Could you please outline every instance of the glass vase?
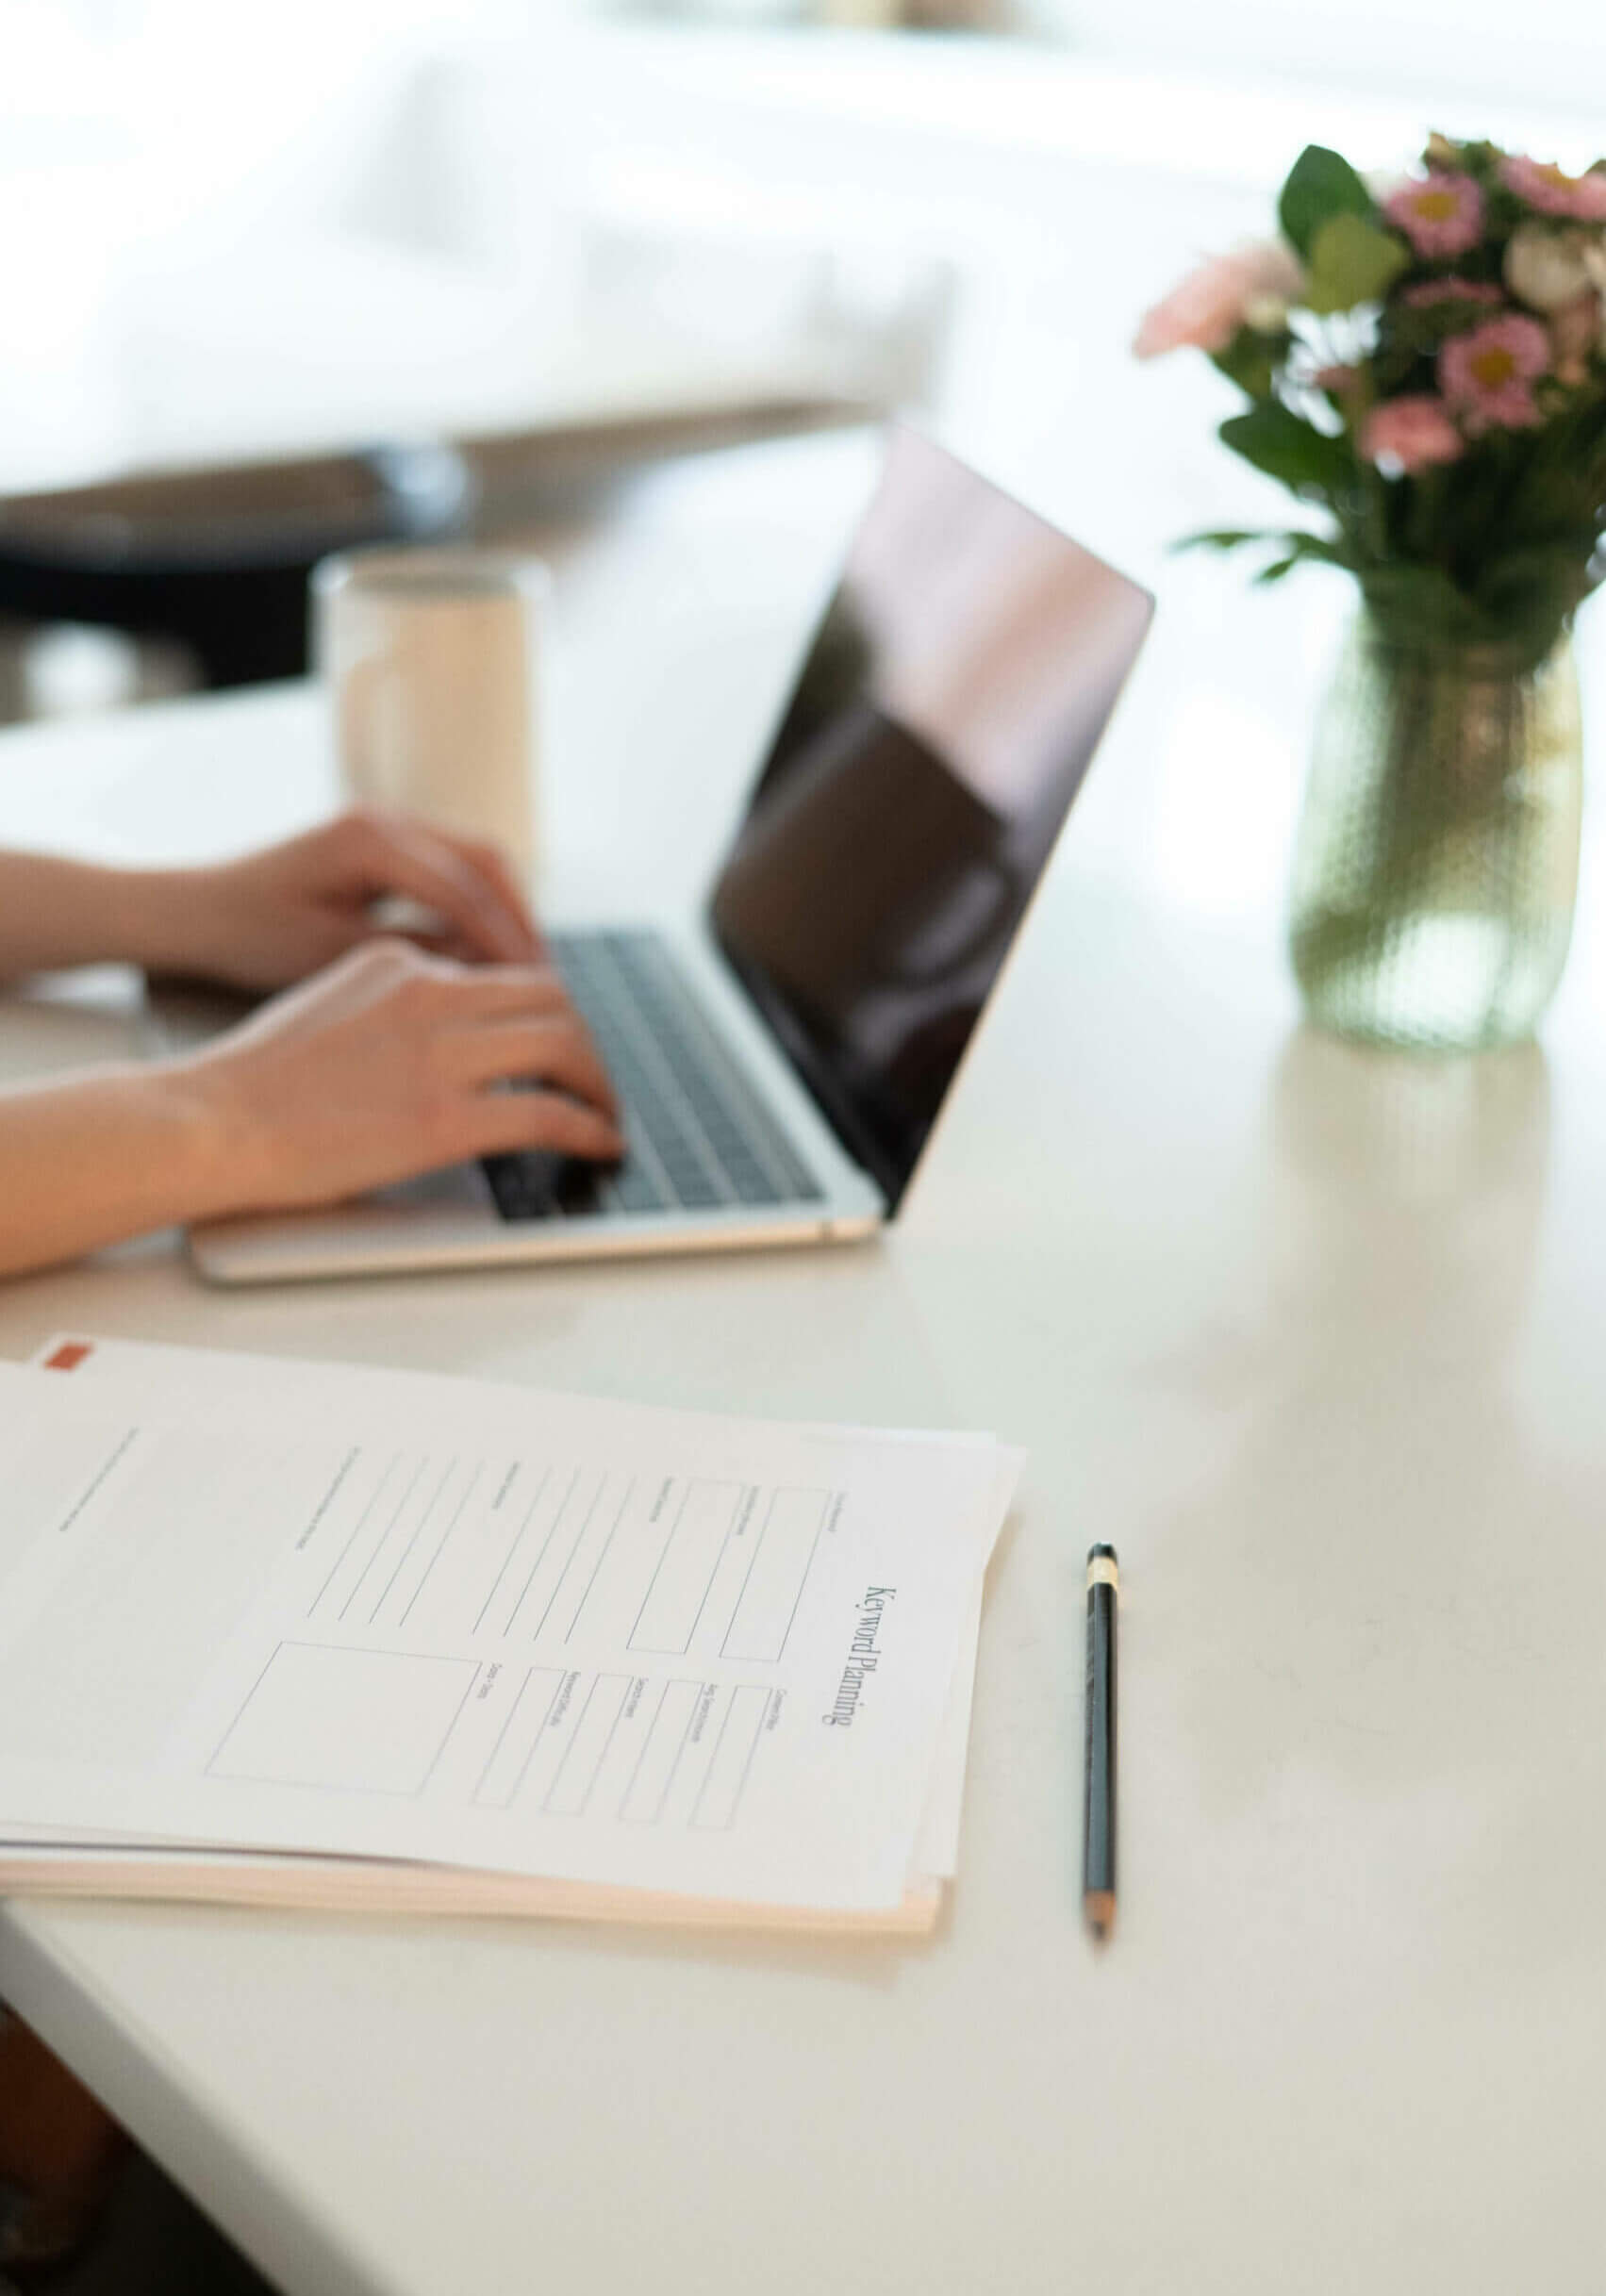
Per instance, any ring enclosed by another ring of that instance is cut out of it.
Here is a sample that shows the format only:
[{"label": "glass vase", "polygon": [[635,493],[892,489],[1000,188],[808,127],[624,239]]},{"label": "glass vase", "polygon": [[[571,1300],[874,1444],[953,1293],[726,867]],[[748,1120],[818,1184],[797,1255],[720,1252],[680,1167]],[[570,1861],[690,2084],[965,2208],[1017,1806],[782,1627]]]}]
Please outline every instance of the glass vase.
[{"label": "glass vase", "polygon": [[1364,608],[1356,617],[1319,718],[1292,871],[1292,963],[1312,1021],[1349,1037],[1429,1050],[1474,1050],[1530,1035],[1565,965],[1576,892],[1581,805],[1581,744],[1577,676],[1567,636],[1539,664],[1497,648],[1401,644]]}]

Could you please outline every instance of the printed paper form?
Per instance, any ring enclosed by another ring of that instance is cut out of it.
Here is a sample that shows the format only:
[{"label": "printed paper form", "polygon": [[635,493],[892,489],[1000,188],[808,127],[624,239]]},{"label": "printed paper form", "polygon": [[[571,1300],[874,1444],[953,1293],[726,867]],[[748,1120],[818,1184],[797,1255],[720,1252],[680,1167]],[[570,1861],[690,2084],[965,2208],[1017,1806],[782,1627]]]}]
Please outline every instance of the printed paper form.
[{"label": "printed paper form", "polygon": [[[455,1403],[468,1384],[461,1376],[339,1364],[58,1333],[46,1340],[33,1360],[40,1366],[55,1359],[86,1379],[114,1372],[125,1385],[142,1382],[157,1398],[180,1378],[186,1396],[271,1396],[300,1411],[327,1401],[332,1387],[348,1397],[366,1392],[373,1399],[395,1401],[405,1394],[421,1406],[443,1399]],[[913,1852],[911,1878],[952,1876],[956,1870],[982,1604],[982,1587],[979,1578],[969,1609],[924,1810]],[[1021,1464],[1020,1454],[996,1445],[1000,1480],[996,1511],[1002,1519]],[[965,1434],[921,1432],[913,1439],[924,1445],[944,1440],[968,1448],[992,1440]]]},{"label": "printed paper form", "polygon": [[999,1513],[996,1450],[699,1419],[449,1381],[455,1394],[404,1410],[341,1390],[318,1405],[226,1411],[209,1396],[188,1426],[163,1416],[148,1395],[11,1372],[0,1387],[9,1488],[0,1699],[0,1821],[228,1843],[410,1857],[760,1902],[877,1907],[902,1894],[966,1611]]}]

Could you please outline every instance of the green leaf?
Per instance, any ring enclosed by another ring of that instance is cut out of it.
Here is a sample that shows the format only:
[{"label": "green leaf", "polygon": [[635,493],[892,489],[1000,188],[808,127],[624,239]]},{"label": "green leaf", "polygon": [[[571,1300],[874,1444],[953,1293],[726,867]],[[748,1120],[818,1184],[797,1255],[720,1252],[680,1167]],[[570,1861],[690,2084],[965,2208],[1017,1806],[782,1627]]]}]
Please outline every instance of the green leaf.
[{"label": "green leaf", "polygon": [[1249,543],[1281,541],[1282,536],[1264,530],[1201,530],[1181,537],[1168,546],[1177,553],[1196,548],[1206,547],[1227,550],[1237,548]]},{"label": "green leaf", "polygon": [[1224,421],[1217,431],[1222,442],[1259,470],[1290,487],[1298,495],[1307,499],[1314,494],[1325,500],[1351,486],[1355,476],[1353,454],[1346,440],[1322,434],[1277,401],[1269,401]]},{"label": "green leaf", "polygon": [[1263,585],[1279,582],[1301,563],[1314,562],[1350,570],[1353,562],[1342,543],[1303,531],[1292,531],[1279,537],[1285,546],[1286,554],[1264,567],[1255,577],[1257,583]]},{"label": "green leaf", "polygon": [[1223,349],[1209,355],[1217,369],[1253,399],[1264,399],[1271,394],[1277,362],[1286,352],[1290,339],[1285,332],[1268,337],[1244,324]]},{"label": "green leaf", "polygon": [[1378,621],[1402,643],[1426,646],[1486,642],[1495,635],[1487,617],[1445,571],[1433,567],[1399,563],[1367,570],[1360,578],[1367,603]]},{"label": "green leaf", "polygon": [[1546,591],[1578,599],[1588,587],[1589,549],[1552,544],[1511,551],[1494,560],[1478,584],[1479,601],[1496,609],[1502,601],[1526,592]]},{"label": "green leaf", "polygon": [[1376,214],[1375,203],[1359,175],[1339,154],[1321,146],[1310,145],[1300,155],[1283,188],[1279,202],[1279,220],[1284,236],[1301,256],[1309,260],[1319,226],[1332,219],[1346,214],[1368,221]]},{"label": "green leaf", "polygon": [[1448,338],[1487,322],[1490,315],[1487,306],[1452,295],[1435,302],[1421,302],[1393,308],[1388,321],[1393,333],[1423,349],[1434,350]]},{"label": "green leaf", "polygon": [[1412,257],[1401,240],[1357,214],[1346,212],[1332,217],[1317,227],[1312,241],[1304,303],[1319,315],[1349,310],[1361,304],[1381,301],[1393,282],[1408,268]]},{"label": "green leaf", "polygon": [[1308,559],[1349,569],[1352,560],[1341,542],[1301,530],[1207,530],[1183,537],[1169,546],[1176,553],[1202,546],[1229,550],[1252,544],[1269,548],[1276,547],[1285,553],[1285,563],[1278,560],[1276,572],[1269,570],[1254,577],[1258,580],[1272,579],[1294,565]]},{"label": "green leaf", "polygon": [[1311,560],[1349,570],[1352,567],[1352,555],[1341,542],[1306,533],[1296,533],[1287,537],[1291,554],[1295,560]]}]

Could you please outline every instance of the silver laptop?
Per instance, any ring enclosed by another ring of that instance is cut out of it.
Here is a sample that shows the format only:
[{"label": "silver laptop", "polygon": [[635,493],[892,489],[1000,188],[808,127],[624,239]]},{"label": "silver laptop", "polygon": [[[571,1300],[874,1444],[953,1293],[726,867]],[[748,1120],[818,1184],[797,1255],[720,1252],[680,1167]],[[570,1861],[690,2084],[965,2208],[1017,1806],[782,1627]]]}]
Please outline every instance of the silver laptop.
[{"label": "silver laptop", "polygon": [[893,430],[881,480],[783,713],[746,812],[715,873],[704,913],[682,933],[615,928],[552,936],[555,956],[620,1091],[628,1152],[620,1166],[598,1168],[540,1152],[491,1158],[319,1213],[233,1219],[193,1231],[190,1250],[207,1278],[236,1283],[472,1264],[838,1241],[867,1235],[897,1213],[1151,619],[1150,596],[917,433]]}]

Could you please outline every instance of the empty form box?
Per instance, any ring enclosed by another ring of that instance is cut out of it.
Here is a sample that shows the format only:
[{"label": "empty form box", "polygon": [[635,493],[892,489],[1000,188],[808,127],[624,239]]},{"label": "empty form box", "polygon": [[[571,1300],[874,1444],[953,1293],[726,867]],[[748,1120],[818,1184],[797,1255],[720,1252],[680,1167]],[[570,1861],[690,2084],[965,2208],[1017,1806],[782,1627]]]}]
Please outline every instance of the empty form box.
[{"label": "empty form box", "polygon": [[620,1817],[630,1824],[654,1824],[662,1817],[672,1780],[684,1750],[703,1685],[697,1681],[675,1679],[662,1687],[644,1744],[620,1807]]},{"label": "empty form box", "polygon": [[470,1660],[286,1643],[278,1645],[207,1767],[211,1775],[246,1781],[396,1795],[417,1795],[426,1783],[480,1669]]},{"label": "empty form box", "polygon": [[627,1675],[598,1675],[588,1690],[545,1801],[545,1809],[554,1815],[579,1815],[585,1810],[612,1742],[631,1679]]},{"label": "empty form box", "polygon": [[733,1824],[750,1771],[770,1693],[762,1686],[745,1685],[732,1691],[706,1776],[692,1812],[691,1825],[700,1829],[728,1829]]},{"label": "empty form box", "polygon": [[709,1592],[742,1495],[742,1484],[695,1479],[688,1484],[631,1634],[631,1647],[646,1652],[685,1654]]},{"label": "empty form box", "polygon": [[565,1676],[562,1669],[529,1669],[475,1791],[474,1801],[484,1807],[507,1808],[513,1801]]},{"label": "empty form box", "polygon": [[772,1663],[782,1657],[823,1525],[829,1495],[822,1490],[782,1488],[773,1493],[763,1529],[721,1649],[724,1657]]}]

